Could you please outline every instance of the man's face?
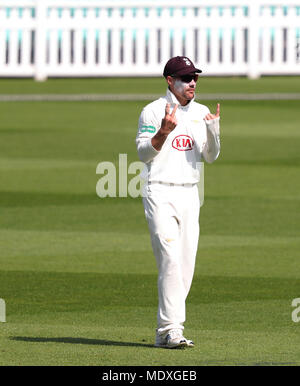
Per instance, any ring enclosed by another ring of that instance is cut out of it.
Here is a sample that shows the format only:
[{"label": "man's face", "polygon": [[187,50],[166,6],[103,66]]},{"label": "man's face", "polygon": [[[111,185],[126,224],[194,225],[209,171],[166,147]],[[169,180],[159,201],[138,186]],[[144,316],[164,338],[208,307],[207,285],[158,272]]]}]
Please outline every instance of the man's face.
[{"label": "man's face", "polygon": [[171,92],[172,91],[179,101],[182,100],[188,102],[192,99],[193,99],[195,95],[196,83],[198,79],[198,75],[193,74],[191,75],[187,75],[180,77],[174,77],[168,76],[167,79]]}]

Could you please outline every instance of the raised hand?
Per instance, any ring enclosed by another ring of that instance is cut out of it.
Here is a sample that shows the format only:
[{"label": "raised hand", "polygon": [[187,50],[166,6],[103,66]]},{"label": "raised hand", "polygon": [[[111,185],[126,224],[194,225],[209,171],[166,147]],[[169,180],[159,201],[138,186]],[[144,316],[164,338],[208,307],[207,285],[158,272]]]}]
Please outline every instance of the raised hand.
[{"label": "raised hand", "polygon": [[175,114],[178,107],[178,104],[175,105],[171,114],[170,113],[170,105],[168,102],[166,105],[165,111],[165,115],[163,119],[162,120],[161,129],[160,129],[162,134],[167,135],[172,131],[174,130],[177,125],[177,120]]},{"label": "raised hand", "polygon": [[206,115],[204,119],[206,120],[210,120],[220,117],[220,105],[218,102],[217,107],[217,109],[216,114],[212,114],[210,113]]},{"label": "raised hand", "polygon": [[178,104],[175,105],[171,114],[170,113],[170,105],[171,104],[167,103],[165,109],[165,115],[163,119],[162,118],[161,128],[151,140],[151,143],[154,148],[159,151],[162,147],[166,139],[170,133],[174,130],[177,125],[177,120],[175,114],[178,107]]}]

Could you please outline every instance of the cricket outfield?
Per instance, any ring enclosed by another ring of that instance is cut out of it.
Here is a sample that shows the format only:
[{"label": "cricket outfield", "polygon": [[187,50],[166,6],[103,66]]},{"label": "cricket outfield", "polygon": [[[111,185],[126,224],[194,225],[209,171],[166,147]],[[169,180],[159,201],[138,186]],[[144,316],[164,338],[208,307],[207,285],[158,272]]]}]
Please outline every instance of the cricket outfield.
[{"label": "cricket outfield", "polygon": [[[167,350],[154,348],[157,300],[156,281],[157,274],[141,198],[99,198],[96,193],[97,176],[96,169],[99,162],[108,161],[118,166],[119,154],[127,154],[128,163],[137,161],[135,142],[138,116],[146,101],[68,101],[0,102],[0,229],[0,297],[6,304],[6,322],[0,322],[0,365],[68,365],[121,366],[268,365],[300,365],[300,323],[293,316],[292,300],[300,297],[299,261],[300,161],[299,101],[295,100],[225,100],[221,102],[221,155],[213,165],[205,165],[205,203],[201,209],[200,224],[201,228],[195,275],[187,305],[186,335],[195,341],[195,348],[187,350]],[[41,84],[30,80],[2,80],[0,84],[0,94],[26,94],[165,93],[163,79],[53,79]],[[199,98],[202,93],[295,93],[299,89],[300,77],[285,78],[264,78],[253,81],[245,79],[205,78],[199,80]],[[201,101],[214,112],[218,100]]]}]

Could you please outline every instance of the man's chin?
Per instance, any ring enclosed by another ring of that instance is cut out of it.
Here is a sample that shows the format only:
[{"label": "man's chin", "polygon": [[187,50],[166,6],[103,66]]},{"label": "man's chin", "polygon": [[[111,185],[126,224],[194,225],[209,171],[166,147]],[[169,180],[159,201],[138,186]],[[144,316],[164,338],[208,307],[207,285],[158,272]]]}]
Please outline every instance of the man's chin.
[{"label": "man's chin", "polygon": [[194,98],[195,94],[195,92],[187,92],[185,96],[186,96],[187,100],[190,100]]}]

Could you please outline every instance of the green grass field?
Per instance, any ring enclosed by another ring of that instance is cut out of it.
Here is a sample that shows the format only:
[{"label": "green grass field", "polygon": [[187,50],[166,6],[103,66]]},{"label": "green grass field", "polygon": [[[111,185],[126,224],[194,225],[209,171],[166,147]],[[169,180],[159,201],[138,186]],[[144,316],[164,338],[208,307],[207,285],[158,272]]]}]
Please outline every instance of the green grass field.
[{"label": "green grass field", "polygon": [[[1,102],[0,108],[0,297],[6,301],[7,323],[0,323],[0,365],[127,365],[184,366],[205,365],[300,365],[300,324],[292,321],[292,299],[300,297],[299,258],[299,224],[300,158],[299,101],[225,101],[221,103],[222,125],[222,148],[220,157],[214,164],[205,166],[205,202],[200,215],[201,233],[194,281],[187,303],[186,335],[195,341],[195,348],[187,350],[164,350],[153,347],[156,322],[157,295],[156,290],[156,267],[140,198],[99,198],[96,194],[96,165],[104,160],[118,163],[119,154],[128,154],[128,162],[136,161],[135,137],[138,117],[143,106],[149,102]],[[162,79],[151,80],[133,79],[76,80],[68,79],[36,83],[30,80],[0,80],[0,94],[15,93],[93,93],[164,92],[165,87]],[[299,87],[299,77],[287,78],[264,78],[260,80],[209,78],[202,81],[203,92],[296,92]],[[204,102],[214,111],[217,101]]]}]

